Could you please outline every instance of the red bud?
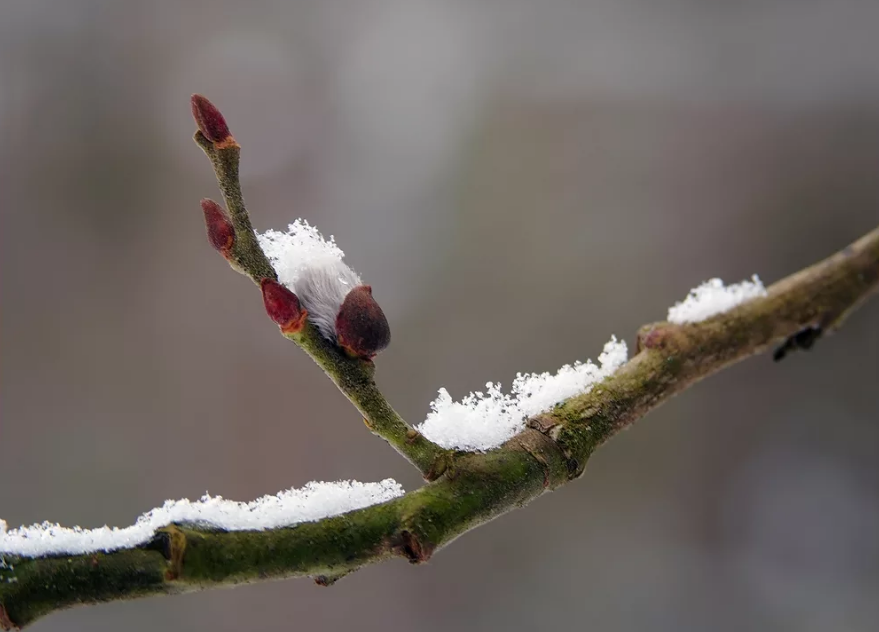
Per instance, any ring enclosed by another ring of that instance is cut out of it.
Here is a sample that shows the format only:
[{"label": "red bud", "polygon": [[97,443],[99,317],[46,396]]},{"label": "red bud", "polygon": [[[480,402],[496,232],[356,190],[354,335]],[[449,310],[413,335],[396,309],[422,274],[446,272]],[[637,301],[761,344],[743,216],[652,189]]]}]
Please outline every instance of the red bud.
[{"label": "red bud", "polygon": [[296,333],[302,330],[308,312],[302,309],[298,297],[290,290],[272,278],[264,278],[261,282],[261,287],[265,308],[270,318],[279,325],[283,334]]},{"label": "red bud", "polygon": [[217,203],[210,199],[202,199],[201,203],[207,230],[208,238],[211,245],[225,257],[228,257],[234,243],[234,229],[229,218],[223,210]]},{"label": "red bud", "polygon": [[217,108],[204,96],[197,94],[193,94],[191,98],[191,103],[192,113],[195,120],[200,131],[207,139],[216,144],[226,142],[232,140],[229,128],[223,116]]},{"label": "red bud", "polygon": [[369,359],[388,346],[390,342],[390,329],[384,313],[372,296],[371,286],[365,285],[353,288],[345,298],[336,319],[336,332],[338,344],[351,355]]}]

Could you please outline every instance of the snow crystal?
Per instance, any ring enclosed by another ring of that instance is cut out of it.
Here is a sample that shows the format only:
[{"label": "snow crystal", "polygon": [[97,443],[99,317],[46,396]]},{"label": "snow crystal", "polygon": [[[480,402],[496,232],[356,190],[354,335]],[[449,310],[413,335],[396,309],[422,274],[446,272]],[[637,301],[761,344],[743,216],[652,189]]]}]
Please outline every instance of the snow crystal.
[{"label": "snow crystal", "polygon": [[147,542],[159,528],[175,523],[188,523],[231,531],[260,530],[291,526],[298,523],[318,520],[393,499],[403,494],[403,488],[391,478],[377,483],[363,483],[355,481],[325,482],[310,482],[300,489],[293,488],[271,496],[265,496],[248,503],[237,502],[207,495],[195,502],[188,500],[166,501],[162,507],[151,510],[138,518],[134,525],[122,528],[104,526],[96,529],[69,528],[47,522],[8,530],[5,521],[0,520],[0,554],[34,557],[52,554],[80,554],[132,547]]},{"label": "snow crystal", "polygon": [[325,239],[317,229],[304,220],[298,218],[294,223],[289,225],[286,233],[275,230],[269,230],[262,234],[256,233],[259,244],[274,267],[282,284],[295,291],[295,283],[303,271],[310,267],[332,265],[342,260],[344,253],[336,244],[333,237]]},{"label": "snow crystal", "polygon": [[438,398],[431,403],[432,410],[417,430],[430,440],[445,448],[479,451],[495,448],[523,430],[527,418],[550,409],[558,403],[575,395],[586,393],[596,384],[616,371],[627,359],[626,343],[613,337],[605,346],[599,358],[600,367],[590,361],[563,366],[556,374],[518,374],[512,385],[512,394],[508,395],[501,392],[501,385],[489,382],[486,386],[486,392],[471,393],[460,402],[454,402],[446,389],[440,389]]},{"label": "snow crystal", "polygon": [[755,273],[752,280],[730,285],[725,287],[721,279],[714,278],[691,290],[685,300],[670,308],[668,314],[668,322],[679,324],[698,322],[720,313],[727,311],[751,299],[766,296],[767,291]]}]

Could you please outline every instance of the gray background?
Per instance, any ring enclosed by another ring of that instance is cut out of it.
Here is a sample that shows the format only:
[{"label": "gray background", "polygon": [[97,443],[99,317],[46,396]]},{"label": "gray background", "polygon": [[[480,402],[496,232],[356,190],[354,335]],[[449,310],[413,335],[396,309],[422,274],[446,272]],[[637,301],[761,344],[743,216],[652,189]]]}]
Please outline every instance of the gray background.
[{"label": "gray background", "polygon": [[[336,237],[352,263],[372,285],[392,324],[393,344],[378,360],[378,381],[406,419],[419,422],[440,385],[459,397],[487,382],[595,356],[612,332],[632,342],[638,325],[664,318],[667,307],[709,276],[735,281],[757,272],[768,283],[832,253],[876,225],[879,218],[879,5],[868,0],[830,0],[717,3],[645,0],[560,1],[362,0],[315,2],[119,2],[4,0],[0,6],[0,515],[12,526],[48,519],[70,525],[129,524],[139,513],[168,499],[212,493],[243,501],[311,480],[396,478],[412,490],[420,480],[386,445],[366,432],[355,412],[303,354],[277,336],[252,285],[229,270],[206,243],[198,199],[218,194],[207,160],[192,143],[188,95],[201,91],[221,106],[244,149],[244,187],[256,226],[280,228],[299,215]],[[581,481],[467,535],[419,569],[398,561],[366,569],[327,590],[302,580],[79,609],[50,616],[36,630],[399,630],[560,629],[621,630],[870,630],[877,626],[879,585],[879,301],[872,302],[837,335],[777,366],[763,356],[716,376],[656,412],[598,452]]]}]

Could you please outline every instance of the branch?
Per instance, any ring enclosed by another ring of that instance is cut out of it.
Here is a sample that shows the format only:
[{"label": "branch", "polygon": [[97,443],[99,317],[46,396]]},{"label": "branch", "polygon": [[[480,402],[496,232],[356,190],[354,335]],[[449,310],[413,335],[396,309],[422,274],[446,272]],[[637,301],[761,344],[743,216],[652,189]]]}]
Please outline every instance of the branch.
[{"label": "branch", "polygon": [[[452,461],[454,451],[444,449],[430,441],[407,424],[388,402],[374,382],[374,366],[371,361],[349,356],[336,345],[326,339],[310,321],[305,321],[301,330],[282,334],[301,348],[323,369],[341,391],[361,413],[368,428],[386,441],[417,468],[428,481],[441,475]],[[211,161],[225,202],[229,212],[234,235],[230,247],[218,248],[234,268],[248,276],[258,285],[266,278],[277,279],[277,274],[259,245],[245,205],[239,179],[240,146],[231,135],[222,115],[207,99],[198,95],[193,95],[193,112],[200,128],[195,134],[194,140]],[[206,217],[210,233],[212,224],[205,207]],[[209,235],[214,243],[214,234]]]},{"label": "branch", "polygon": [[[416,432],[391,407],[375,385],[372,356],[388,342],[386,323],[367,286],[336,312],[336,341],[331,343],[307,317],[295,294],[276,283],[277,275],[256,238],[242,195],[238,173],[240,149],[219,111],[203,97],[194,96],[192,109],[200,129],[194,138],[212,162],[229,214],[209,199],[202,202],[210,243],[237,269],[261,286],[268,311],[285,336],[306,351],[365,416],[366,425],[414,464],[431,483],[395,500],[314,522],[261,531],[224,531],[183,524],[163,526],[146,544],[106,553],[0,558],[0,630],[23,626],[50,612],[74,605],[188,591],[267,579],[308,575],[324,586],[365,565],[397,556],[418,564],[463,533],[580,476],[590,455],[598,446],[672,396],[726,366],[776,345],[776,361],[798,348],[808,349],[879,286],[879,227],[835,256],[773,285],[765,296],[697,324],[657,323],[640,328],[636,356],[602,383],[528,420],[526,429],[492,452],[468,453],[443,449]],[[371,343],[368,337],[369,318],[381,325]]]},{"label": "branch", "polygon": [[879,227],[839,253],[770,287],[767,295],[700,323],[681,325],[660,322],[640,328],[637,355],[614,374],[585,394],[569,399],[550,412],[532,418],[527,429],[494,451],[457,455],[454,468],[434,482],[393,501],[318,521],[275,530],[224,532],[174,524],[160,530],[148,545],[108,553],[37,558],[7,558],[0,566],[0,627],[23,626],[50,612],[78,604],[184,592],[276,578],[311,576],[324,586],[365,565],[398,556],[419,564],[457,537],[580,476],[589,457],[597,447],[677,393],[725,367],[777,345],[790,350],[805,330],[810,340],[839,326],[843,318],[879,287]]}]

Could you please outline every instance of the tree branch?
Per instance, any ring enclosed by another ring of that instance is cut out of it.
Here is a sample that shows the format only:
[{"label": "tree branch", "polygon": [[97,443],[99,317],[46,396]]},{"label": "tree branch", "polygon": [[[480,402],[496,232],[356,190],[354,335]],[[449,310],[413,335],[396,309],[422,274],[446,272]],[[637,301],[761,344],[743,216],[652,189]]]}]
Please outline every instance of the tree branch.
[{"label": "tree branch", "polygon": [[[311,576],[323,585],[365,565],[398,556],[417,564],[462,534],[581,475],[588,458],[597,447],[677,393],[721,369],[780,343],[784,348],[804,330],[823,333],[837,327],[845,316],[879,287],[879,227],[841,252],[770,287],[767,295],[700,323],[681,325],[660,322],[640,328],[637,354],[613,375],[583,395],[570,398],[550,412],[531,418],[527,429],[497,449],[484,453],[458,453],[454,466],[436,481],[392,501],[312,523],[258,532],[224,532],[171,524],[143,546],[111,553],[37,558],[7,558],[0,566],[0,628],[25,625],[50,612],[73,605],[198,590],[216,586],[296,576]],[[344,387],[357,392],[350,382],[341,381]],[[330,364],[331,369],[342,375],[346,372]]]},{"label": "tree branch", "polygon": [[[370,361],[348,356],[336,345],[325,339],[313,324],[306,322],[304,328],[296,333],[282,334],[301,348],[321,367],[343,393],[362,414],[368,428],[375,434],[383,438],[418,469],[427,480],[438,478],[452,461],[454,451],[444,449],[430,441],[407,424],[388,402],[374,381],[374,364]],[[234,239],[231,251],[227,256],[232,266],[249,277],[259,286],[263,278],[277,279],[277,274],[263,252],[257,240],[244,201],[239,178],[240,145],[229,135],[215,142],[198,130],[193,139],[211,161],[234,228]]]}]

